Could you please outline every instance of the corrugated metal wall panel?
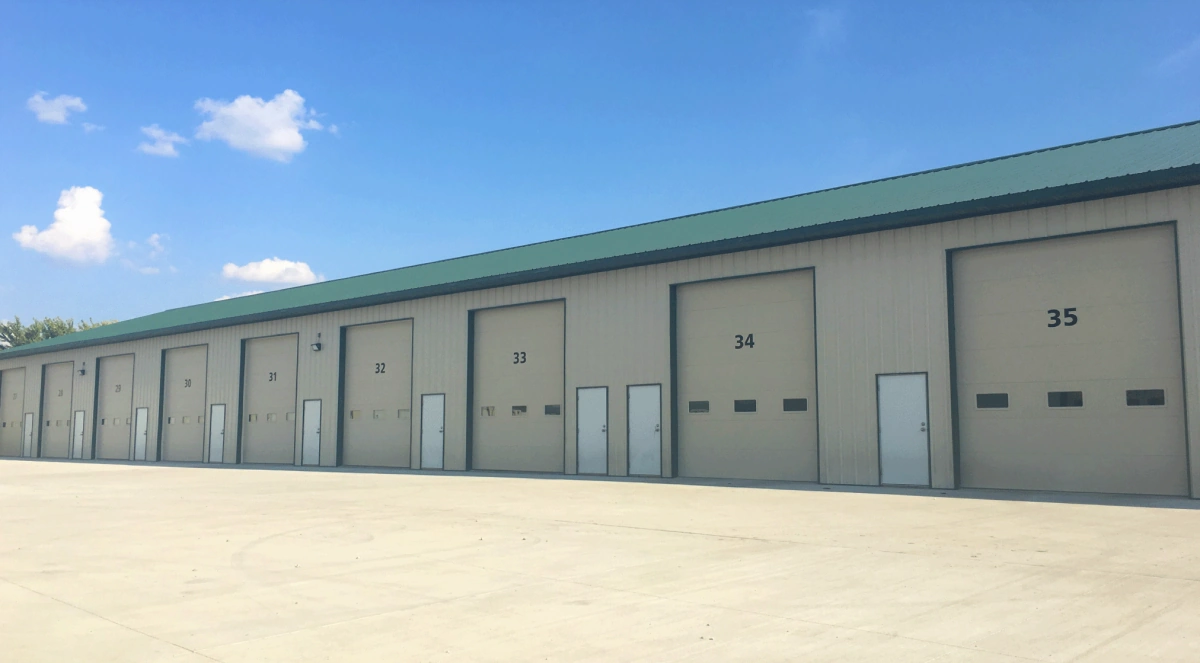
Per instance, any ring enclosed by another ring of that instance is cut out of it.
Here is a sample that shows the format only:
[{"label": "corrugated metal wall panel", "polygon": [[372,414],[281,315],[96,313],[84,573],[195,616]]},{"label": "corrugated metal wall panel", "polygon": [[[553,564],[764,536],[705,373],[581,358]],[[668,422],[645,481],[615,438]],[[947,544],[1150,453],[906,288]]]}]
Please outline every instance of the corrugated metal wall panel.
[{"label": "corrugated metal wall panel", "polygon": [[[27,366],[26,412],[40,408],[42,365],[62,361],[87,362],[87,376],[76,376],[73,408],[87,411],[90,432],[97,357],[135,351],[134,407],[150,407],[148,458],[156,459],[162,350],[196,344],[209,345],[208,404],[227,404],[227,441],[223,462],[233,463],[239,410],[241,344],[243,339],[286,333],[300,334],[298,404],[307,399],[322,399],[322,466],[336,462],[340,327],[409,317],[414,320],[413,403],[413,465],[419,468],[420,394],[446,394],[445,449],[447,470],[466,468],[467,319],[469,310],[562,298],[566,300],[566,388],[564,394],[567,468],[575,472],[575,389],[586,386],[609,387],[609,462],[612,475],[626,474],[626,387],[635,384],[662,384],[665,401],[670,396],[670,285],[740,275],[815,267],[818,358],[818,400],[822,480],[829,483],[874,484],[878,482],[877,422],[875,412],[875,376],[881,373],[928,372],[933,485],[953,486],[946,254],[947,249],[1177,220],[1193,490],[1200,488],[1200,310],[1197,306],[1200,277],[1200,186],[1124,197],[667,263],[330,313],[0,361],[0,369]],[[670,402],[663,402],[663,467],[670,468]],[[323,348],[319,353],[309,349],[319,333]]]}]

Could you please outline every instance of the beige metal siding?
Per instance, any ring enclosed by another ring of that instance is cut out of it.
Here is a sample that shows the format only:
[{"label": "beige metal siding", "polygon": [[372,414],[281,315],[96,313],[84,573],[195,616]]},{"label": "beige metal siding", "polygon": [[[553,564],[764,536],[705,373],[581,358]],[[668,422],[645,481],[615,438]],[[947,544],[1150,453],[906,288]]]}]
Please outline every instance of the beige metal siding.
[{"label": "beige metal siding", "polygon": [[248,463],[293,464],[296,458],[297,426],[297,335],[290,335],[254,339],[246,341],[242,415],[242,461]]},{"label": "beige metal siding", "polygon": [[96,408],[97,412],[93,419],[95,430],[95,458],[129,460],[132,454],[134,354],[99,358],[97,362],[97,374],[98,388]]},{"label": "beige metal siding", "polygon": [[62,362],[43,366],[44,380],[40,445],[39,457],[50,458],[68,458],[71,440],[72,392],[74,369],[74,362]]},{"label": "beige metal siding", "polygon": [[0,372],[0,456],[22,456],[25,390],[25,368],[17,368]]},{"label": "beige metal siding", "polygon": [[[953,266],[962,481],[965,486],[1123,493],[1188,494],[1174,232],[1170,225],[1145,229],[1109,232],[968,250],[954,255]],[[1162,389],[1166,405],[1132,407],[1126,404],[1126,390]],[[1049,407],[1048,392],[1079,392],[1081,407]],[[978,394],[1006,394],[1007,408],[978,408]]]},{"label": "beige metal siding", "polygon": [[[560,472],[564,471],[563,361],[564,304],[558,301],[477,311],[474,323],[474,423],[472,441],[472,468],[476,469]],[[546,408],[557,408],[557,413],[548,412]]]},{"label": "beige metal siding", "polygon": [[409,467],[411,462],[412,408],[411,384],[412,380],[412,320],[352,326],[345,330],[343,430],[343,465],[360,466]]},{"label": "beige metal siding", "polygon": [[164,354],[164,365],[162,375],[163,411],[161,419],[161,445],[162,460],[177,462],[201,462],[204,456],[206,407],[205,397],[208,379],[208,347],[203,345],[166,350]]},{"label": "beige metal siding", "polygon": [[[817,481],[818,472],[813,295],[813,272],[809,270],[680,285],[676,292],[678,389],[679,453],[678,465],[680,476],[809,481]],[[805,411],[783,411],[784,399],[803,399]],[[736,401],[753,407],[753,411],[736,412]]]},{"label": "beige metal siding", "polygon": [[[134,406],[150,408],[151,421],[157,421],[162,349],[205,343],[209,345],[208,402],[229,404],[229,428],[224,462],[235,462],[234,426],[239,394],[241,340],[279,334],[300,335],[298,399],[323,399],[323,432],[336,431],[339,366],[338,330],[344,326],[408,318],[414,319],[413,393],[446,393],[445,454],[447,470],[466,468],[467,320],[469,310],[561,298],[566,300],[566,394],[586,385],[610,387],[610,473],[624,473],[626,466],[626,399],[611,397],[632,384],[663,384],[663,466],[671,469],[670,285],[707,279],[815,267],[821,480],[830,483],[870,485],[879,483],[875,374],[928,371],[932,483],[939,488],[954,486],[954,460],[951,429],[948,302],[946,286],[948,249],[1177,220],[1192,491],[1200,484],[1200,306],[1200,186],[1109,199],[708,257],[321,314],[2,360],[0,369],[27,367],[25,408],[36,413],[40,400],[42,363],[92,361],[98,356],[136,352]],[[575,427],[573,398],[564,403],[567,472],[575,471]],[[91,375],[75,385],[81,406],[90,409]],[[335,464],[336,446],[327,434],[322,447],[322,465]],[[323,351],[307,349],[322,334]],[[412,464],[419,464],[419,445],[412,445]]]}]

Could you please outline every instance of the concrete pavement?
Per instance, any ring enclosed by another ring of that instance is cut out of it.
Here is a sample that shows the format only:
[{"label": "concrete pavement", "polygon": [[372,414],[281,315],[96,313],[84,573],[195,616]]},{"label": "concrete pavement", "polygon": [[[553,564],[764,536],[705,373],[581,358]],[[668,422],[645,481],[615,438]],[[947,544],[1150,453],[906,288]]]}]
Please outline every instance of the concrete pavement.
[{"label": "concrete pavement", "polygon": [[839,490],[808,486],[739,486],[461,474],[270,470],[2,460],[0,470],[0,661],[240,662],[309,661],[949,661],[992,663],[1023,661],[1200,661],[1200,504],[1189,500],[1119,499],[1110,504],[1037,501],[1038,496],[972,492]]}]

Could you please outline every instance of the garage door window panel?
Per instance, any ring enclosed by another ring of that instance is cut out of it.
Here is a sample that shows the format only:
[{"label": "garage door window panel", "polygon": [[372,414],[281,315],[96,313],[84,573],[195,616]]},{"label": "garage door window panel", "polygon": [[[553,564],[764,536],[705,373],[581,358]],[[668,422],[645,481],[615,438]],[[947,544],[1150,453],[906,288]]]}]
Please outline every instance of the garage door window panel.
[{"label": "garage door window panel", "polygon": [[1052,391],[1047,393],[1047,400],[1049,408],[1081,408],[1084,406],[1083,391]]},{"label": "garage door window panel", "polygon": [[1132,407],[1162,407],[1166,405],[1165,390],[1161,389],[1136,389],[1136,390],[1126,390],[1126,405]]}]

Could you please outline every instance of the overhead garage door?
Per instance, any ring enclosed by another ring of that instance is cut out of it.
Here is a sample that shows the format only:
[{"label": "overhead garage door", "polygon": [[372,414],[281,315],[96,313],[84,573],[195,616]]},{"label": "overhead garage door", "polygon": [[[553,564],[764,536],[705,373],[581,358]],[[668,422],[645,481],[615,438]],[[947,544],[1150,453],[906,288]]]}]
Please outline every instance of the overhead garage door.
[{"label": "overhead garage door", "polygon": [[0,456],[21,456],[23,439],[22,434],[24,403],[25,368],[0,371]]},{"label": "overhead garage door", "polygon": [[813,272],[808,270],[680,285],[676,290],[678,410],[679,431],[678,465],[680,476],[809,481],[818,481]]},{"label": "overhead garage door", "polygon": [[961,477],[964,486],[1045,490],[1186,495],[1187,489],[1184,414],[1176,258],[1173,227],[1160,226],[965,250],[954,254],[952,262]]},{"label": "overhead garage door", "polygon": [[161,460],[174,462],[200,462],[203,457],[207,379],[207,346],[202,345],[166,350],[164,356],[162,393],[161,442]]},{"label": "overhead garage door", "polygon": [[95,457],[99,459],[130,459],[133,410],[132,389],[134,366],[134,354],[100,358],[97,364],[97,407],[94,419],[96,427],[95,447]]},{"label": "overhead garage door", "polygon": [[242,461],[248,463],[294,464],[295,460],[296,418],[296,399],[298,335],[288,335],[248,340],[245,344],[242,416]]},{"label": "overhead garage door", "polygon": [[40,439],[40,456],[46,458],[69,458],[71,435],[71,412],[73,377],[74,373],[73,362],[44,365],[43,376],[42,429]]},{"label": "overhead garage door", "polygon": [[564,366],[564,302],[557,301],[477,311],[474,315],[473,338],[473,400],[472,465],[473,469],[564,472],[564,425],[563,420]]},{"label": "overhead garage door", "polygon": [[346,328],[344,363],[343,445],[342,464],[354,466],[409,467],[411,446],[411,386],[412,320],[398,321],[355,326]]}]

